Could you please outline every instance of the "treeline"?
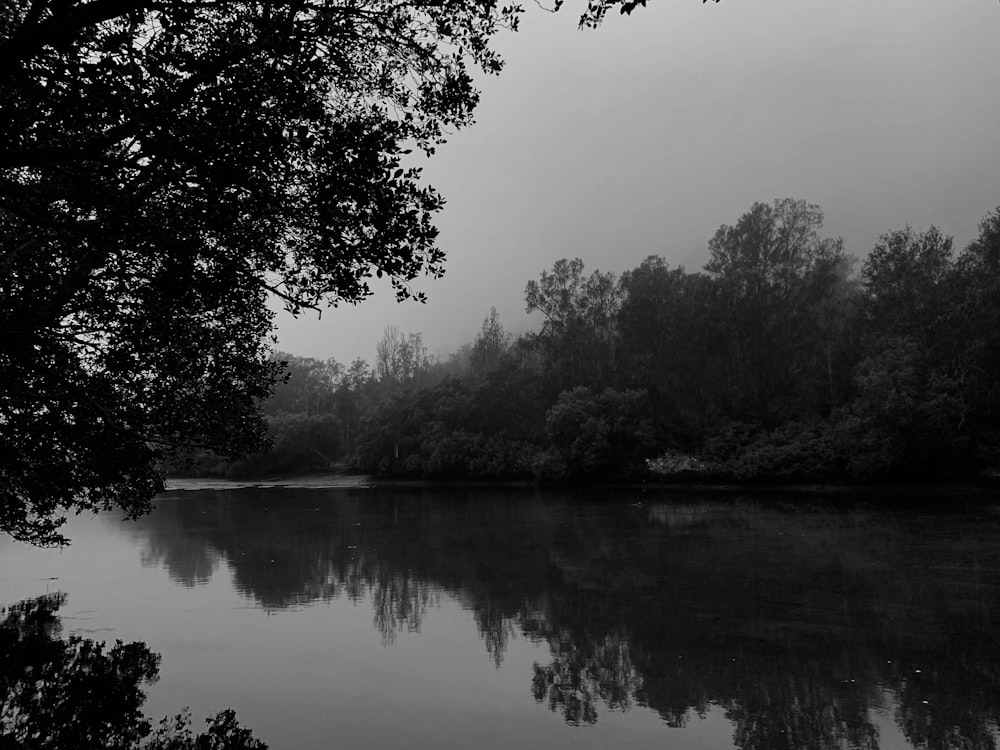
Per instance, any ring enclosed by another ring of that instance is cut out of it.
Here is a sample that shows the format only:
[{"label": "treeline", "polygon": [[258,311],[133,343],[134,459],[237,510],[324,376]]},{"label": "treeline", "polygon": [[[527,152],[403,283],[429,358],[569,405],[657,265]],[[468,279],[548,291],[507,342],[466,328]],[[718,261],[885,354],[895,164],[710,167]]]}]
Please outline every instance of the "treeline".
[{"label": "treeline", "polygon": [[210,466],[203,456],[193,470],[233,474],[294,472],[339,467],[395,477],[490,479],[635,479],[652,475],[725,479],[878,479],[957,476],[1000,466],[1000,208],[983,218],[978,237],[959,253],[937,228],[894,230],[883,235],[860,266],[839,238],[823,237],[821,208],[798,199],[754,204],[733,226],[722,225],[709,243],[710,259],[702,272],[686,272],[653,255],[626,273],[585,272],[581,260],[561,260],[525,287],[526,309],[543,317],[540,331],[512,338],[493,309],[474,341],[445,361],[429,359],[420,336],[389,327],[378,346],[374,369],[360,359],[349,366],[283,355],[290,376],[265,406],[275,447],[240,464]]}]

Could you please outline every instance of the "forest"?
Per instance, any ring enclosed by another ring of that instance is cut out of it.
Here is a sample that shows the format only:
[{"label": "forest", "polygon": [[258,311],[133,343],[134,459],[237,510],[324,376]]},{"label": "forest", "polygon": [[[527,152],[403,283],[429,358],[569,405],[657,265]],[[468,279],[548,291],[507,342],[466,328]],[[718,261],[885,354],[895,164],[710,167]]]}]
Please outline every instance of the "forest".
[{"label": "forest", "polygon": [[430,358],[420,333],[389,326],[376,346],[374,365],[359,359],[347,365],[275,352],[274,359],[286,363],[286,378],[264,404],[272,446],[236,463],[202,451],[168,467],[175,474],[245,477],[336,470],[402,479],[513,481],[813,481],[995,477],[1000,463],[1000,207],[983,218],[977,236],[961,251],[938,228],[891,230],[882,235],[863,261],[846,250],[842,239],[824,236],[822,208],[802,200],[782,199],[754,205],[732,225],[722,225],[708,243],[710,258],[701,272],[689,272],[654,255],[621,274],[586,269],[580,259],[562,259],[525,285],[525,309],[541,318],[539,329],[514,337],[491,309],[474,339],[446,358]]}]

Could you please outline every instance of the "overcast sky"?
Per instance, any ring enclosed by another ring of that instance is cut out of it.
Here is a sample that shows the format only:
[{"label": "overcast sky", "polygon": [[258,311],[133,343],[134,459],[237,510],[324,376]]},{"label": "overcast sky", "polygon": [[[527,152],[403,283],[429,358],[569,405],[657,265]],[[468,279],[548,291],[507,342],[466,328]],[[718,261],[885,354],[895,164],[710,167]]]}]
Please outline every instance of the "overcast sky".
[{"label": "overcast sky", "polygon": [[586,269],[622,272],[652,253],[693,271],[708,261],[707,242],[721,224],[733,224],[754,202],[792,196],[822,205],[827,235],[844,237],[849,251],[864,257],[883,231],[936,224],[962,247],[975,235],[980,218],[1000,204],[1000,3],[996,0],[724,0],[703,5],[700,0],[653,0],[630,17],[611,16],[598,31],[576,30],[581,3],[568,0],[562,11],[550,15],[528,0],[521,31],[496,40],[508,64],[499,78],[484,79],[476,126],[458,133],[427,162],[424,174],[448,201],[437,222],[448,258],[445,278],[418,281],[429,302],[397,304],[386,285],[365,303],[301,316],[278,315],[279,349],[301,355],[349,362],[358,356],[373,362],[376,343],[388,322],[422,335],[431,353],[445,355],[473,337],[493,305],[509,330],[520,331],[540,324],[524,312],[524,285],[561,258],[582,257]]}]

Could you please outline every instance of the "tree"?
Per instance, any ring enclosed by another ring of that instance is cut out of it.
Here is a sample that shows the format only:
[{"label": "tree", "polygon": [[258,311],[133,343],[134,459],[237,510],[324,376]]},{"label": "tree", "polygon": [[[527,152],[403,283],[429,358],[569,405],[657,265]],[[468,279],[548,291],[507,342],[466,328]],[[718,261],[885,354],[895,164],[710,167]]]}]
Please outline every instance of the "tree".
[{"label": "tree", "polygon": [[[617,7],[620,13],[624,15],[630,15],[636,8],[646,6],[648,0],[588,0],[587,8],[580,20],[580,26],[595,28],[601,24],[610,10]],[[555,0],[554,7],[557,11],[563,4],[564,0]],[[704,5],[709,0],[702,0]],[[713,0],[717,3],[721,0]]]},{"label": "tree", "polygon": [[289,414],[285,413],[269,419],[269,426],[273,444],[260,458],[261,474],[285,474],[329,469],[332,463],[342,456],[344,447],[342,437],[344,432],[338,418],[331,414]]},{"label": "tree", "polygon": [[963,405],[957,394],[957,383],[941,370],[930,366],[926,351],[912,339],[880,339],[879,348],[856,367],[857,397],[838,414],[837,430],[840,435],[848,471],[856,477],[869,478],[891,476],[912,477],[955,472],[963,468],[969,456],[958,429],[962,419]]},{"label": "tree", "polygon": [[711,258],[704,268],[721,284],[724,308],[731,334],[726,350],[736,410],[751,411],[762,417],[775,407],[774,400],[789,396],[808,356],[802,349],[803,335],[811,326],[810,307],[816,304],[809,297],[810,281],[818,266],[822,268],[843,255],[843,240],[819,237],[824,215],[820,207],[801,200],[779,199],[770,204],[756,203],[732,226],[722,225],[709,244]]},{"label": "tree", "polygon": [[526,309],[528,313],[539,311],[545,316],[539,340],[544,350],[552,387],[557,391],[579,385],[603,385],[611,379],[615,356],[617,335],[615,321],[621,301],[621,284],[614,274],[595,271],[588,277],[584,276],[584,262],[577,258],[556,260],[551,272],[543,271],[538,280],[529,281],[525,289]]},{"label": "tree", "polygon": [[826,417],[834,407],[847,401],[851,392],[852,371],[861,355],[860,336],[863,321],[862,312],[863,297],[860,284],[854,271],[856,260],[844,253],[841,245],[825,244],[813,263],[805,282],[806,316],[804,322],[806,329],[802,347],[803,365],[798,388],[804,409]]},{"label": "tree", "polygon": [[710,406],[721,401],[720,381],[716,374],[723,369],[715,362],[721,330],[715,297],[717,288],[706,274],[686,273],[682,267],[671,269],[660,256],[649,256],[636,268],[624,273],[622,277],[623,299],[617,322],[621,343],[620,369],[622,382],[629,387],[647,390],[658,419],[678,427],[693,427],[705,418]]},{"label": "tree", "polygon": [[490,313],[483,321],[481,329],[477,334],[472,348],[470,357],[472,370],[479,374],[485,374],[495,367],[506,350],[512,336],[505,330],[495,307],[491,307]]},{"label": "tree", "polygon": [[956,262],[956,270],[960,280],[959,313],[957,318],[965,324],[960,339],[964,344],[957,374],[963,385],[963,397],[980,428],[993,431],[992,441],[1000,443],[1000,369],[1000,207],[983,218],[979,226],[979,234],[960,255]]},{"label": "tree", "polygon": [[261,445],[265,433],[257,404],[270,393],[280,367],[268,358],[269,295],[278,295],[293,312],[325,303],[357,302],[370,294],[368,278],[389,277],[399,298],[410,296],[409,281],[422,274],[440,275],[443,259],[430,218],[443,201],[406,159],[412,148],[431,153],[447,130],[469,124],[478,95],[472,84],[470,64],[495,74],[502,65],[488,41],[501,26],[516,26],[519,8],[476,2],[445,4],[362,2],[193,3],[195,2],[7,2],[0,13],[0,259],[0,383],[0,529],[41,544],[62,541],[57,528],[67,510],[117,506],[138,515],[162,486],[156,463],[181,448],[203,447],[233,458]]},{"label": "tree", "polygon": [[372,369],[364,359],[356,358],[344,372],[334,397],[335,412],[343,430],[342,441],[345,452],[350,454],[355,450],[357,437],[363,412],[366,406],[366,394],[373,381]]},{"label": "tree", "polygon": [[344,376],[344,367],[332,357],[326,361],[279,352],[274,355],[275,359],[281,361],[283,368],[283,378],[276,388],[274,394],[263,406],[265,414],[273,416],[282,413],[303,413],[307,416],[331,412],[334,394]]},{"label": "tree", "polygon": [[557,450],[571,477],[607,478],[615,474],[627,476],[636,470],[655,449],[654,429],[648,417],[648,395],[641,391],[620,391],[610,388],[596,394],[586,387],[578,387],[560,394],[557,401],[548,411],[545,418],[545,432],[552,446]]},{"label": "tree", "polygon": [[430,365],[421,332],[404,334],[398,326],[391,324],[386,326],[382,337],[376,346],[376,356],[375,371],[380,382],[399,384],[413,379]]},{"label": "tree", "polygon": [[361,358],[356,358],[348,368],[344,377],[344,385],[350,389],[355,391],[359,390],[368,384],[374,377],[370,366],[366,361]]},{"label": "tree", "polygon": [[934,226],[920,233],[908,227],[883,234],[863,264],[862,277],[865,286],[867,320],[873,336],[910,339],[918,342],[928,351],[948,345],[953,312],[957,309],[958,295],[953,283],[954,258],[952,238],[944,235]]},{"label": "tree", "polygon": [[907,346],[919,388],[910,389],[909,409],[920,415],[931,414],[935,419],[923,419],[930,427],[918,429],[905,422],[897,431],[905,460],[926,469],[936,464],[945,464],[962,450],[970,436],[983,454],[972,458],[974,462],[995,462],[998,438],[997,408],[1000,398],[996,375],[1000,357],[1000,302],[1000,264],[1000,211],[983,218],[979,235],[956,259],[951,239],[934,227],[919,232],[908,227],[882,236],[863,266],[869,358],[878,364],[883,353]]}]

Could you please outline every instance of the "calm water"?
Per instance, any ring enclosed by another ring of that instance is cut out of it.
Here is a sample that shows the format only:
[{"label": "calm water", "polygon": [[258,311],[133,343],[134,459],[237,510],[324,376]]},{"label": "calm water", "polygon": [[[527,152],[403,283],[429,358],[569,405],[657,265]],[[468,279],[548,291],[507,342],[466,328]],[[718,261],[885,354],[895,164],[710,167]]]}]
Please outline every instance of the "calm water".
[{"label": "calm water", "polygon": [[153,516],[127,524],[110,515],[74,519],[67,550],[39,550],[0,540],[0,604],[59,590],[69,595],[61,612],[65,631],[103,640],[142,640],[162,656],[160,681],[148,688],[147,713],[157,719],[189,705],[196,720],[229,706],[274,750],[321,748],[716,748],[995,748],[1000,707],[1000,505],[977,498],[887,498],[750,497],[624,493],[599,497],[519,491],[274,489],[176,491],[162,497]]}]

